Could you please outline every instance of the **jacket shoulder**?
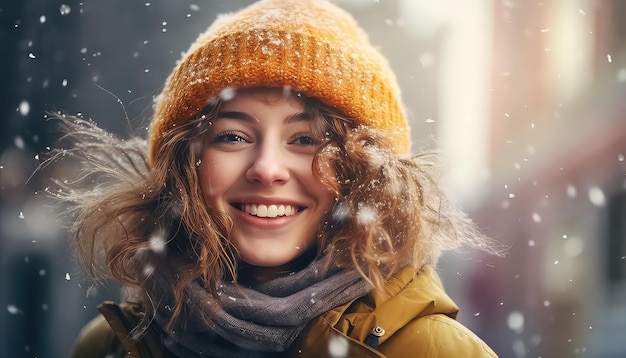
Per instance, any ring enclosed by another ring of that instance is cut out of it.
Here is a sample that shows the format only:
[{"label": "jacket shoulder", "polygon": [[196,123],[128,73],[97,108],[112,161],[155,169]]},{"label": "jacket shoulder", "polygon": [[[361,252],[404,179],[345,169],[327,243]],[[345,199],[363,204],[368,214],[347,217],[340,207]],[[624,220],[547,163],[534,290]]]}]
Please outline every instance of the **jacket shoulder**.
[{"label": "jacket shoulder", "polygon": [[379,347],[381,352],[389,357],[400,357],[410,353],[413,356],[460,357],[497,357],[495,352],[473,332],[456,320],[444,314],[431,314],[414,319],[397,332]]},{"label": "jacket shoulder", "polygon": [[119,341],[112,329],[106,320],[102,315],[98,315],[82,328],[74,344],[71,357],[74,358],[93,358],[117,356],[117,352],[121,353],[121,347]]},{"label": "jacket shoulder", "polygon": [[166,356],[166,351],[161,341],[160,333],[150,325],[138,339],[132,338],[130,332],[139,325],[144,314],[139,304],[126,302],[119,305],[110,301],[106,301],[97,307],[101,314],[88,323],[80,332],[73,349],[72,358],[93,357],[123,357],[127,356],[138,357],[148,357],[161,358]]}]

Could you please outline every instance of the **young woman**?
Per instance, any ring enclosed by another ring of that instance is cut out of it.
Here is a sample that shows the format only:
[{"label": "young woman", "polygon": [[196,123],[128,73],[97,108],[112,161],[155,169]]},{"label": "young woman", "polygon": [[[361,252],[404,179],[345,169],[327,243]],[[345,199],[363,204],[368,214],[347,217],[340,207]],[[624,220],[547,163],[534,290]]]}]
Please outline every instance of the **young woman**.
[{"label": "young woman", "polygon": [[443,289],[434,267],[440,251],[465,245],[488,249],[487,243],[464,214],[450,205],[439,188],[432,154],[410,154],[410,135],[395,78],[386,61],[371,45],[352,17],[327,1],[291,0],[262,0],[236,13],[221,17],[194,43],[168,79],[156,105],[148,139],[117,140],[90,123],[76,119],[63,121],[77,149],[70,152],[82,159],[87,172],[59,197],[74,204],[73,236],[79,260],[96,279],[116,279],[127,289],[122,303],[104,302],[99,308],[101,314],[82,330],[74,349],[74,357],[263,357],[267,356],[336,357],[492,357],[496,355],[483,341],[454,319],[459,310]]}]

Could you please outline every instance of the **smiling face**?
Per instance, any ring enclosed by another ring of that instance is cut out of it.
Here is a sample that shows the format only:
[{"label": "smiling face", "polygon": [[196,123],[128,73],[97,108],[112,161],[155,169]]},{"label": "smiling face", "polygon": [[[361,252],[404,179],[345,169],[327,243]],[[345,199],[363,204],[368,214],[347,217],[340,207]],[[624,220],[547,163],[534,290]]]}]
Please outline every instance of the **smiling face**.
[{"label": "smiling face", "polygon": [[228,214],[234,223],[229,239],[239,252],[240,259],[252,265],[270,267],[284,265],[314,246],[322,219],[331,207],[333,196],[313,175],[312,166],[314,155],[320,144],[319,140],[314,138],[311,129],[311,119],[306,115],[304,100],[292,94],[285,96],[283,89],[250,89],[238,91],[233,99],[224,102],[210,129],[203,154],[199,172],[203,196],[209,205]]}]

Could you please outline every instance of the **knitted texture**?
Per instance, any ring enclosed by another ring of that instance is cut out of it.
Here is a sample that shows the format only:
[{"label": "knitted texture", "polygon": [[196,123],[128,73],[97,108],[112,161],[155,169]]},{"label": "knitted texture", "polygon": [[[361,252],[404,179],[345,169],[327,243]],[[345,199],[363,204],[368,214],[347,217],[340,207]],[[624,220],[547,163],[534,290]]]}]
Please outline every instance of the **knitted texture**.
[{"label": "knitted texture", "polygon": [[338,109],[359,124],[382,130],[393,139],[395,153],[406,153],[410,152],[410,134],[396,79],[386,59],[371,45],[367,36],[350,14],[325,0],[262,0],[238,12],[219,16],[206,32],[200,35],[166,81],[165,88],[157,100],[155,114],[150,130],[150,159],[153,164],[158,157],[162,134],[196,115],[225,90],[254,87],[288,87]]}]

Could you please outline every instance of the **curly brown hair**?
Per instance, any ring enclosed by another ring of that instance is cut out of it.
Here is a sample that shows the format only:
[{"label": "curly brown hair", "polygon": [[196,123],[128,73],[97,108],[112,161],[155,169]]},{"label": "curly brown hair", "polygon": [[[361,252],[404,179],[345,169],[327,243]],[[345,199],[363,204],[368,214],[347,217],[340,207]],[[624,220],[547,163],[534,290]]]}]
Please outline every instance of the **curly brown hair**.
[{"label": "curly brown hair", "polygon": [[[170,283],[175,299],[172,322],[181,316],[188,295],[187,288],[192,281],[199,279],[210,293],[215,294],[220,283],[225,277],[237,278],[237,252],[228,239],[232,223],[229,217],[206,204],[200,189],[198,169],[209,122],[217,116],[221,103],[218,99],[185,123],[165,132],[152,166],[147,161],[147,142],[139,138],[121,140],[99,128],[94,123],[79,118],[58,116],[74,149],[58,151],[56,157],[69,155],[82,161],[83,172],[78,179],[69,183],[60,183],[62,190],[53,192],[56,197],[72,204],[72,236],[76,255],[85,270],[95,279],[114,279],[131,289],[132,295],[146,306],[149,320],[157,304],[145,288],[146,279],[156,269],[173,270],[177,279]],[[323,141],[315,156],[312,169],[316,178],[334,193],[337,202],[323,221],[318,237],[318,256],[325,252],[335,252],[333,264],[356,268],[374,288],[382,288],[387,277],[407,265],[435,264],[441,250],[458,248],[463,245],[488,249],[488,243],[462,211],[451,205],[438,184],[436,154],[431,152],[414,155],[399,155],[388,149],[393,147],[385,133],[362,126],[355,126],[353,121],[316,99],[303,96],[314,134]],[[334,169],[334,175],[329,176],[324,168],[330,164]],[[150,265],[140,258],[150,252]]]}]

